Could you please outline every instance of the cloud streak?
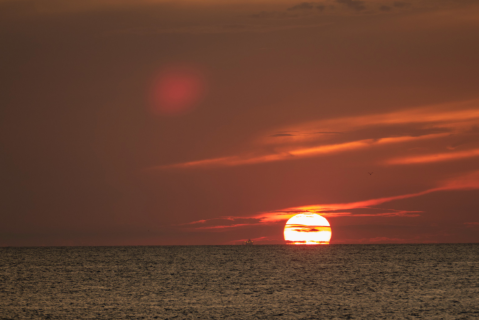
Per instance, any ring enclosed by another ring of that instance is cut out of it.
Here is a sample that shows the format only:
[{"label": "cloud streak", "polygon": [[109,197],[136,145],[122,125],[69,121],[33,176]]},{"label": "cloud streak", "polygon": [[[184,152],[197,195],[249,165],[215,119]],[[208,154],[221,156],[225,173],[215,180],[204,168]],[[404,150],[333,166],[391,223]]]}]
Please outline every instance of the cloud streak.
[{"label": "cloud streak", "polygon": [[470,150],[457,152],[441,153],[424,155],[416,156],[406,157],[391,159],[386,162],[388,164],[396,165],[413,164],[417,164],[438,162],[449,161],[475,157],[479,156],[479,149]]},{"label": "cloud streak", "polygon": [[[192,226],[196,230],[224,230],[232,228],[273,224],[282,223],[299,213],[310,212],[319,214],[326,217],[348,218],[355,217],[359,218],[364,217],[409,217],[413,218],[421,215],[422,211],[399,210],[392,209],[374,208],[377,206],[389,202],[411,198],[418,197],[432,193],[443,191],[458,190],[468,190],[479,189],[479,170],[456,178],[452,179],[443,182],[437,187],[414,193],[365,200],[361,201],[345,203],[321,204],[317,204],[287,208],[271,212],[265,212],[249,217],[224,217],[213,219],[208,219],[190,222],[186,225],[207,224],[211,224],[204,226]],[[368,212],[362,213],[355,213],[346,210],[353,210],[356,209],[367,209]],[[470,222],[471,227],[476,226],[477,222]],[[374,212],[374,210],[379,210],[379,212]]]},{"label": "cloud streak", "polygon": [[202,167],[222,167],[246,165],[298,159],[310,157],[314,157],[342,152],[351,151],[389,144],[399,143],[403,143],[408,141],[424,139],[432,139],[447,135],[445,134],[433,134],[420,137],[393,137],[378,139],[368,139],[343,143],[339,144],[323,145],[306,148],[291,149],[277,153],[258,156],[237,156],[217,158],[189,162],[163,166],[155,167],[149,169],[176,169]]},{"label": "cloud streak", "polygon": [[389,202],[422,196],[428,194],[441,191],[458,190],[466,190],[479,189],[479,171],[475,171],[457,178],[451,179],[443,182],[437,187],[414,193],[379,198],[347,203],[319,204],[296,207],[288,208],[274,212],[268,213],[261,215],[257,215],[256,218],[261,218],[266,221],[276,221],[283,220],[296,214],[302,212],[312,212],[327,216],[334,216],[338,217],[349,216],[417,216],[421,211],[398,211],[389,213],[375,214],[358,214],[354,215],[347,212],[335,212],[338,211],[362,208],[369,208]]},{"label": "cloud streak", "polygon": [[[479,100],[451,104],[430,106],[388,113],[314,121],[284,128],[277,128],[269,133],[261,136],[250,142],[250,151],[242,154],[159,166],[148,168],[152,170],[229,167],[280,161],[287,161],[311,157],[326,156],[346,152],[355,152],[377,148],[385,147],[392,144],[412,144],[433,139],[446,139],[453,134],[459,137],[469,134],[472,127],[479,125]],[[389,160],[381,160],[386,164],[406,164],[454,160],[478,155],[479,149],[450,153],[438,153],[422,155],[397,156]]]},{"label": "cloud streak", "polygon": [[364,1],[354,0],[336,0],[338,4],[339,3],[342,4],[354,10],[359,11],[365,10],[366,8]]},{"label": "cloud streak", "polygon": [[287,9],[289,11],[306,10],[311,10],[315,7],[314,6],[312,3],[308,2],[303,2]]}]

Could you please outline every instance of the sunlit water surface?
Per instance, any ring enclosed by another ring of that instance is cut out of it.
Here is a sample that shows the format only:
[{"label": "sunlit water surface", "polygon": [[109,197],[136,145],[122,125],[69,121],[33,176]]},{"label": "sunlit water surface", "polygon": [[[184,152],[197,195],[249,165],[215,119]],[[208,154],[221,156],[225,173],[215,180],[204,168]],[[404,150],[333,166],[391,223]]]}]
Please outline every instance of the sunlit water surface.
[{"label": "sunlit water surface", "polygon": [[0,248],[0,319],[226,319],[310,319],[351,318],[362,319],[385,318],[428,318],[463,319],[479,318],[479,244],[459,244],[455,245],[340,245],[318,246],[207,246],[133,247],[8,248]]}]

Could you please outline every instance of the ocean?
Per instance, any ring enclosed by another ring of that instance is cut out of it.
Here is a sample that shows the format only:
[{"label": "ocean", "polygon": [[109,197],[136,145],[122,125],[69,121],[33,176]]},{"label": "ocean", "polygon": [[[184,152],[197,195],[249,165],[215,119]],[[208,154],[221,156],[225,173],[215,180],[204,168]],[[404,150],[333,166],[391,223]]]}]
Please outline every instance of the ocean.
[{"label": "ocean", "polygon": [[68,247],[0,248],[0,319],[420,319],[479,319],[479,244],[365,245],[333,245],[320,246],[263,245],[243,246],[162,246],[140,247]]}]

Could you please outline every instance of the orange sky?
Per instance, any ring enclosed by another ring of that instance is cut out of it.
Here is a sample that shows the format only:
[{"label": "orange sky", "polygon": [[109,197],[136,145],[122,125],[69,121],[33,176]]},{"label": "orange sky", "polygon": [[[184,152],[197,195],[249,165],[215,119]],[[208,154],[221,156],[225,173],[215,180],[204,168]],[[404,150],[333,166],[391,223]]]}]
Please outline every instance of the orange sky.
[{"label": "orange sky", "polygon": [[479,242],[479,62],[479,4],[474,1],[432,0],[402,1],[330,0],[312,1],[173,1],[68,1],[0,0],[0,83],[0,187],[0,245],[128,245],[237,244],[249,238],[260,244],[282,244],[284,223],[294,214],[306,211],[325,215],[332,225],[332,243],[386,243]]}]

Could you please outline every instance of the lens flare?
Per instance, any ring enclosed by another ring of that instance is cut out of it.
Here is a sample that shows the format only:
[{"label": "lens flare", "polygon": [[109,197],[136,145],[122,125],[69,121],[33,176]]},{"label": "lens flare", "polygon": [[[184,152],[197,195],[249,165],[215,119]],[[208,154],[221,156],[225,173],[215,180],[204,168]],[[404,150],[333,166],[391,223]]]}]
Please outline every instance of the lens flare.
[{"label": "lens flare", "polygon": [[176,66],[167,68],[161,71],[155,79],[151,88],[150,97],[150,108],[153,114],[160,115],[178,115],[186,113],[194,109],[203,97],[206,89],[206,82],[202,73],[199,68],[180,66]]},{"label": "lens flare", "polygon": [[284,239],[289,244],[329,244],[332,234],[330,225],[326,218],[314,213],[303,213],[294,216],[287,221],[284,231]]}]

